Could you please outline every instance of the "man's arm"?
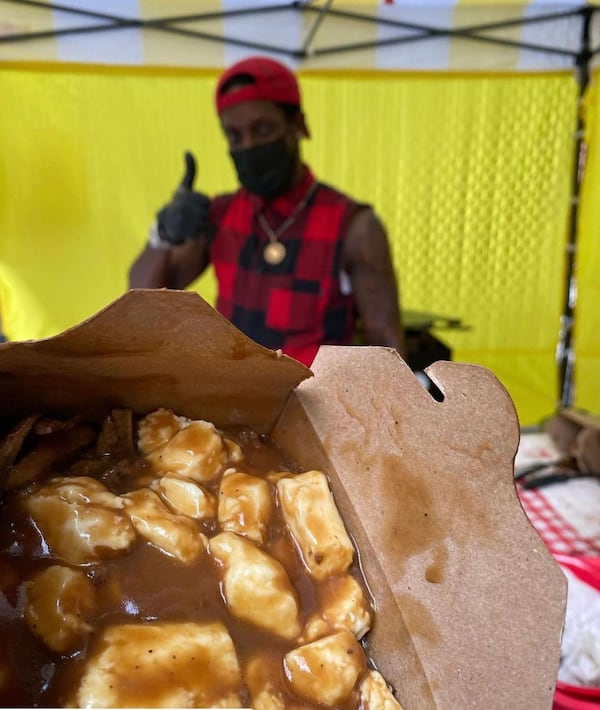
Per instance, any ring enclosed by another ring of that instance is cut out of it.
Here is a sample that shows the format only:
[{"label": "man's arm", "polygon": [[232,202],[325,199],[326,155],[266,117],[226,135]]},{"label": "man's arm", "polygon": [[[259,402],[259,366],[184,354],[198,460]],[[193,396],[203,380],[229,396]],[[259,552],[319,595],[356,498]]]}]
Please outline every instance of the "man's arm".
[{"label": "man's arm", "polygon": [[406,346],[399,304],[399,290],[390,254],[389,244],[384,227],[372,209],[368,208],[358,212],[351,222],[346,237],[342,258],[344,270],[349,274],[355,299],[367,342],[372,345],[393,347],[406,359]]},{"label": "man's arm", "polygon": [[129,272],[129,288],[158,288],[183,289],[187,286],[205,270],[209,262],[208,245],[206,238],[198,238],[170,248],[153,248],[148,244],[134,262]]},{"label": "man's arm", "polygon": [[209,263],[208,237],[211,205],[211,201],[205,194],[192,190],[196,172],[196,160],[190,151],[184,153],[185,169],[182,179],[170,202],[158,212],[156,221],[151,228],[147,245],[131,266],[129,273],[129,288],[158,288],[183,289],[202,273]]}]

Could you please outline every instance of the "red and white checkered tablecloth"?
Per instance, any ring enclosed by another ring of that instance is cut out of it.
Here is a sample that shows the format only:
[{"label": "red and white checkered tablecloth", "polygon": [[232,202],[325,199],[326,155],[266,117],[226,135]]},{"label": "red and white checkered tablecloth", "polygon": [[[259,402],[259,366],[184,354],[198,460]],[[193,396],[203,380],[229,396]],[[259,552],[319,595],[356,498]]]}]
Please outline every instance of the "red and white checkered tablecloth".
[{"label": "red and white checkered tablecloth", "polygon": [[600,480],[585,478],[576,478],[568,481],[528,490],[517,485],[518,493],[523,507],[529,519],[552,554],[579,556],[600,556]]},{"label": "red and white checkered tablecloth", "polygon": [[[569,566],[576,563],[590,566],[592,561],[600,561],[600,479],[577,477],[566,481],[553,483],[539,488],[525,489],[517,482],[517,491],[526,515],[551,553],[556,556],[560,564]],[[515,473],[536,463],[551,463],[560,458],[560,454],[545,433],[530,433],[522,435],[515,462]],[[575,688],[558,682],[553,702],[553,710],[600,710],[600,699],[591,695],[592,690],[588,688]]]}]

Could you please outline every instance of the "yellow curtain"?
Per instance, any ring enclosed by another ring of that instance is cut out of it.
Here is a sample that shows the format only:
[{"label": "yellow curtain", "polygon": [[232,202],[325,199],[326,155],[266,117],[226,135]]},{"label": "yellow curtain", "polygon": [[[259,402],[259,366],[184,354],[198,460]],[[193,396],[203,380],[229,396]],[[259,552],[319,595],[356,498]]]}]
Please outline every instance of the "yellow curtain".
[{"label": "yellow curtain", "polygon": [[578,235],[577,274],[578,295],[575,316],[576,327],[574,340],[576,356],[575,367],[575,396],[577,405],[592,412],[600,413],[600,200],[600,69],[595,69],[583,109],[586,127],[587,161],[582,188]]},{"label": "yellow curtain", "polygon": [[[437,333],[453,347],[454,359],[482,364],[495,372],[514,398],[523,425],[533,423],[554,411],[558,399],[555,352],[564,288],[564,252],[568,219],[578,87],[570,74],[459,75],[387,72],[305,71],[300,73],[312,138],[304,144],[304,155],[319,177],[374,205],[388,228],[405,307],[459,317],[470,329]],[[199,70],[15,64],[0,67],[0,148],[3,157],[0,175],[0,304],[6,334],[13,339],[47,337],[88,317],[125,291],[129,266],[144,243],[154,213],[170,196],[181,178],[184,149],[194,150],[199,165],[196,187],[211,194],[235,187],[235,178],[213,109],[212,96],[218,70]],[[589,366],[578,369],[578,391],[589,394],[588,407],[600,409],[600,397],[587,384],[599,354],[590,351]],[[599,255],[589,245],[581,252],[581,276],[597,267]],[[210,273],[193,286],[211,301],[214,297],[214,282]],[[586,332],[582,322],[577,335],[583,347]],[[582,302],[581,318],[589,318]]]}]

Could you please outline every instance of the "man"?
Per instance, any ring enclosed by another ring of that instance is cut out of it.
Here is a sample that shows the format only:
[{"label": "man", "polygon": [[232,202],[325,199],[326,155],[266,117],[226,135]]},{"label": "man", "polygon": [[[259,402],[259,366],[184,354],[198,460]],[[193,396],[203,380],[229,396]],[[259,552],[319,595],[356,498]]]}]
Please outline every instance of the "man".
[{"label": "man", "polygon": [[147,245],[130,269],[130,287],[184,289],[212,262],[218,285],[217,309],[256,342],[289,355],[310,366],[321,344],[350,344],[356,339],[357,323],[367,344],[395,347],[404,357],[405,347],[399,307],[398,291],[385,230],[373,210],[315,179],[309,167],[300,158],[300,140],[310,135],[301,108],[300,90],[294,74],[282,64],[265,57],[250,57],[233,65],[221,76],[216,89],[216,107],[241,186],[236,193],[213,198],[191,191],[195,173],[194,158],[186,153],[186,174],[173,199],[158,214]]}]

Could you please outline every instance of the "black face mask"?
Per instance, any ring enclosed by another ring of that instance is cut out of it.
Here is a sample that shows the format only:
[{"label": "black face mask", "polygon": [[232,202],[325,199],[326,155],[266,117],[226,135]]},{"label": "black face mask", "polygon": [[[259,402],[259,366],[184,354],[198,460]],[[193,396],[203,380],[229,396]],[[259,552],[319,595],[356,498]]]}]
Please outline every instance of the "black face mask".
[{"label": "black face mask", "polygon": [[297,154],[289,150],[284,139],[282,138],[270,143],[254,146],[250,148],[231,151],[230,154],[235,166],[240,183],[249,191],[264,198],[272,198],[287,191],[292,184],[297,166]]}]

